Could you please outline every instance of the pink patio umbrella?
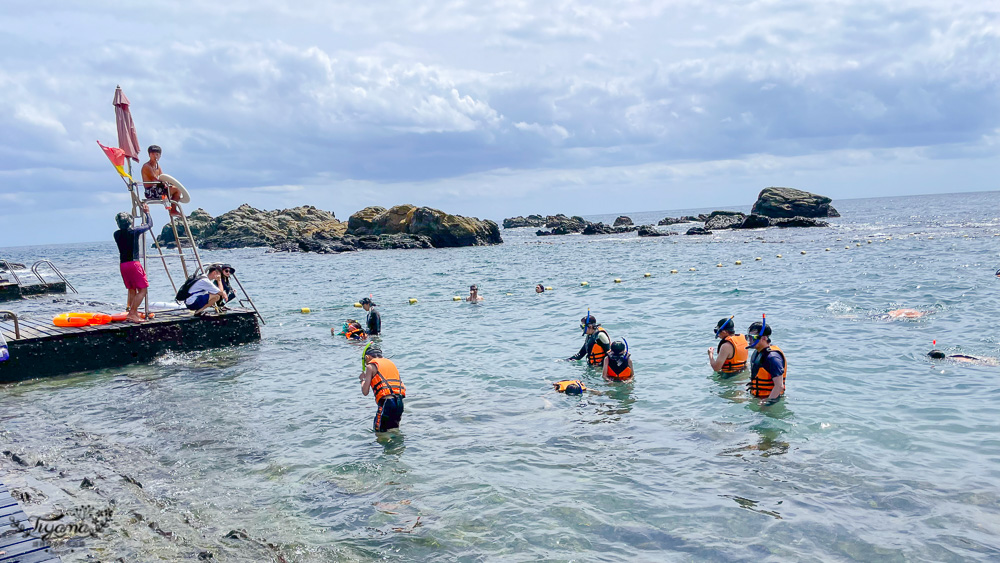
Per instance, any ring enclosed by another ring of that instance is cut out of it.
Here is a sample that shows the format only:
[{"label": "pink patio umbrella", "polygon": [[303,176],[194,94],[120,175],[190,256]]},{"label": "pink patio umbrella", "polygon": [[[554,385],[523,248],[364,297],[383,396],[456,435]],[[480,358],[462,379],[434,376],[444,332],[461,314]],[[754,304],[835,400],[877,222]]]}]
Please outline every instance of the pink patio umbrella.
[{"label": "pink patio umbrella", "polygon": [[129,108],[130,103],[120,87],[116,86],[113,104],[115,108],[119,146],[124,152],[125,156],[138,162],[140,151],[136,132]]}]

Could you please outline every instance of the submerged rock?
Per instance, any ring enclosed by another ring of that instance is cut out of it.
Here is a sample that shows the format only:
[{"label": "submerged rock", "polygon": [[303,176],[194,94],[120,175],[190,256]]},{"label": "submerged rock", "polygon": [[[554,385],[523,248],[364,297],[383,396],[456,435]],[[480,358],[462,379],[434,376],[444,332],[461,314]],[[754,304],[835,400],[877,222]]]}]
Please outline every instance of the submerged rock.
[{"label": "submerged rock", "polygon": [[709,235],[713,234],[711,230],[706,229],[702,227],[692,227],[684,234],[689,235]]},{"label": "submerged rock", "polygon": [[667,226],[675,224],[691,222],[704,222],[707,218],[705,215],[699,216],[690,216],[675,217],[665,217],[658,222],[658,226]]},{"label": "submerged rock", "polygon": [[771,226],[775,226],[780,228],[797,227],[828,227],[830,223],[813,218],[801,217],[794,217],[790,218],[770,219]]},{"label": "submerged rock", "polygon": [[750,213],[772,218],[815,217],[840,217],[839,213],[831,206],[831,198],[792,188],[778,187],[768,187],[761,191]]},{"label": "submerged rock", "polygon": [[675,235],[680,234],[676,231],[663,231],[657,230],[653,225],[643,225],[638,227],[637,234],[640,237],[655,237]]},{"label": "submerged rock", "polygon": [[752,214],[745,218],[742,224],[737,228],[744,229],[752,229],[769,227],[771,223],[769,218],[760,215]]}]

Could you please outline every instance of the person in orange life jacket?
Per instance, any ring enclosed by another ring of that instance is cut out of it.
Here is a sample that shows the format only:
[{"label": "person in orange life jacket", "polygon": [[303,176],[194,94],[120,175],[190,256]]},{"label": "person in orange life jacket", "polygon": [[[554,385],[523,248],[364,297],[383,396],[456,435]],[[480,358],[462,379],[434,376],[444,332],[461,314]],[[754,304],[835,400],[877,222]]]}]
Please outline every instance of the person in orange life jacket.
[{"label": "person in orange life jacket", "polygon": [[785,380],[787,372],[786,358],[782,350],[770,343],[771,327],[767,325],[766,318],[761,322],[754,322],[748,329],[749,348],[753,348],[754,352],[750,361],[750,380],[747,385],[750,392],[753,396],[759,399],[762,406],[769,406],[775,404],[783,395],[785,391]]},{"label": "person in orange life jacket", "polygon": [[344,333],[346,339],[357,340],[365,340],[368,336],[365,332],[359,321],[352,319],[348,319],[346,325],[346,329]]},{"label": "person in orange life jacket", "polygon": [[400,378],[398,369],[392,361],[384,358],[380,347],[375,344],[368,344],[363,353],[365,367],[359,378],[362,394],[368,397],[369,391],[373,391],[377,405],[377,409],[373,423],[374,432],[383,432],[399,427],[401,417],[404,410],[405,387]]},{"label": "person in orange life jacket", "polygon": [[634,371],[630,354],[628,351],[627,343],[622,340],[616,340],[610,344],[610,353],[604,358],[602,369],[602,375],[606,380],[621,381],[631,380],[634,375]]},{"label": "person in orange life jacket", "polygon": [[[744,336],[735,333],[735,321],[731,318],[721,319],[714,330],[717,337],[720,341],[715,351],[711,348],[707,349],[710,365],[715,372],[720,373],[725,377],[731,377],[744,371],[747,365],[747,354],[748,342]],[[717,358],[713,352],[718,352]]]},{"label": "person in orange life jacket", "polygon": [[580,360],[586,356],[589,365],[596,366],[602,366],[605,358],[610,347],[610,338],[608,334],[602,327],[598,325],[596,318],[588,312],[587,316],[581,319],[581,328],[586,336],[585,342],[578,353],[566,359],[569,361]]}]

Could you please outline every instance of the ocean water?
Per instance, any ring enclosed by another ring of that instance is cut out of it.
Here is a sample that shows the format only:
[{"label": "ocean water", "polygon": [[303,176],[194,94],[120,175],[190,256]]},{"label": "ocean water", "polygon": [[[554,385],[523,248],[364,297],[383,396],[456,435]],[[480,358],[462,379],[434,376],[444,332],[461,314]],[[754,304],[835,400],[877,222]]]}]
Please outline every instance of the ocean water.
[{"label": "ocean water", "polygon": [[[152,363],[0,386],[0,444],[37,466],[25,467],[0,456],[0,480],[45,495],[28,513],[87,504],[114,508],[115,518],[99,536],[59,547],[65,561],[177,561],[210,551],[216,561],[469,560],[664,561],[796,560],[961,561],[1000,559],[1000,367],[927,359],[933,341],[947,352],[998,358],[1000,215],[997,192],[840,201],[831,228],[751,231],[641,239],[631,235],[535,237],[532,229],[504,230],[505,245],[483,248],[364,252],[337,255],[277,254],[254,248],[203,253],[206,260],[231,262],[267,319],[260,344],[188,354],[169,354]],[[783,403],[765,410],[746,400],[745,378],[722,382],[706,364],[716,320],[733,315],[741,331],[764,313],[789,361],[788,390]],[[20,263],[48,257],[60,265],[82,294],[8,304],[28,316],[82,308],[121,309],[124,298],[112,242],[0,249],[0,257]],[[408,390],[401,432],[379,437],[370,430],[376,404],[359,390],[360,346],[329,334],[347,318],[364,315],[351,304],[370,294],[381,307],[384,351],[399,367]],[[609,384],[581,363],[561,361],[581,347],[579,320],[589,309],[614,338],[628,338],[637,374],[632,384]],[[581,378],[594,393],[573,397],[553,392],[551,381]],[[166,300],[170,294],[162,269],[149,265],[154,300]],[[928,312],[922,318],[891,320],[884,313],[902,306]],[[478,305],[453,300],[476,282],[486,300]],[[667,216],[668,212],[629,214],[638,225]],[[553,291],[535,295],[535,283],[553,286]],[[97,488],[80,489],[84,476]]]}]

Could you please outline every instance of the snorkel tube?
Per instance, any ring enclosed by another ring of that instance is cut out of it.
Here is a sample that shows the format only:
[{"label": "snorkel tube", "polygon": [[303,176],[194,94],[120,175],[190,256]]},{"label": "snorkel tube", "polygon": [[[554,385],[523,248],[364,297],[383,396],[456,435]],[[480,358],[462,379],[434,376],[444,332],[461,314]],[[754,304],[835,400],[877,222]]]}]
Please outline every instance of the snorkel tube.
[{"label": "snorkel tube", "polygon": [[623,357],[628,357],[629,353],[629,349],[627,341],[628,340],[623,337],[622,338],[623,343],[624,341],[625,347],[625,356]]},{"label": "snorkel tube", "polygon": [[715,328],[714,331],[715,336],[718,336],[721,331],[725,330],[729,330],[730,323],[732,324],[734,329],[729,332],[735,332],[735,324],[733,320],[734,318],[734,314],[726,321],[722,323],[722,325]]},{"label": "snorkel tube", "polygon": [[363,349],[361,362],[362,366],[362,371],[365,372],[367,365],[367,352],[371,346],[372,346],[373,342],[369,342]]},{"label": "snorkel tube", "polygon": [[587,313],[586,320],[583,325],[582,330],[582,335],[586,334],[587,327],[589,326],[591,317],[590,310],[588,307]]}]

